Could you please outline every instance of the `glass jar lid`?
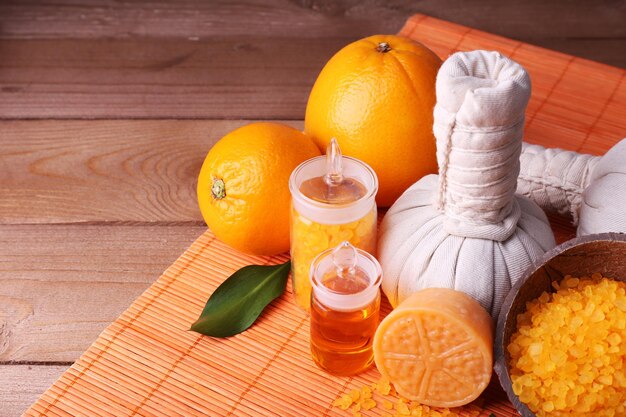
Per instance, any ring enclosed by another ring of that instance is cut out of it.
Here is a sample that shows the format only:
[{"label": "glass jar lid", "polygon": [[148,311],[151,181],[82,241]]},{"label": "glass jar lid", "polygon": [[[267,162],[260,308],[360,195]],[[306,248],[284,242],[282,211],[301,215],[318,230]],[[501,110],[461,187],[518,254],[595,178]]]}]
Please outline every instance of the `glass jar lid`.
[{"label": "glass jar lid", "polygon": [[375,203],[375,196],[378,189],[378,181],[373,169],[360,160],[342,155],[337,141],[333,138],[328,146],[326,155],[309,159],[298,166],[291,174],[289,184],[295,209],[302,215],[319,223],[332,224],[340,224],[358,220],[367,214]]},{"label": "glass jar lid", "polygon": [[379,286],[382,280],[382,270],[376,258],[368,253],[351,245],[348,241],[344,241],[335,248],[328,249],[317,256],[311,264],[310,277],[314,295],[320,302],[329,308],[339,311],[351,311],[358,310],[373,302],[378,295]]}]

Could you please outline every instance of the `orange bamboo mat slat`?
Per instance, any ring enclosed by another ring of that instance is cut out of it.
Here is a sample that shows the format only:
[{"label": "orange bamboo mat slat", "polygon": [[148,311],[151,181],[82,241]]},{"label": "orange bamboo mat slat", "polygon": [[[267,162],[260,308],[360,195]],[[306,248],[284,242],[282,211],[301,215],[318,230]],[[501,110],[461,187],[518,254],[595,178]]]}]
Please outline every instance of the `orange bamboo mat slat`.
[{"label": "orange bamboo mat slat", "polygon": [[[339,395],[377,380],[380,374],[374,369],[352,378],[332,377],[318,370],[310,360],[308,342],[308,319],[295,305],[289,285],[287,293],[269,307],[257,324],[244,333],[228,339],[211,339],[186,330],[200,313],[207,298],[224,279],[237,269],[250,263],[271,264],[287,261],[286,255],[268,258],[243,255],[227,247],[207,231],[142,295],[114,323],[110,325],[72,367],[26,412],[26,416],[293,416],[351,416],[352,412],[335,409],[330,405]],[[623,70],[536,47],[417,14],[409,19],[400,34],[422,41],[444,58],[455,50],[494,49],[514,58],[529,70],[533,84],[533,94],[528,111],[526,139],[531,142],[592,153],[602,153],[625,135],[626,121],[621,117],[626,109],[626,89]],[[477,402],[459,411],[460,415],[474,415],[508,417],[517,415],[494,379],[490,386]],[[574,235],[566,220],[554,218],[553,226],[560,241]],[[382,415],[380,408],[362,412],[363,417]]]}]

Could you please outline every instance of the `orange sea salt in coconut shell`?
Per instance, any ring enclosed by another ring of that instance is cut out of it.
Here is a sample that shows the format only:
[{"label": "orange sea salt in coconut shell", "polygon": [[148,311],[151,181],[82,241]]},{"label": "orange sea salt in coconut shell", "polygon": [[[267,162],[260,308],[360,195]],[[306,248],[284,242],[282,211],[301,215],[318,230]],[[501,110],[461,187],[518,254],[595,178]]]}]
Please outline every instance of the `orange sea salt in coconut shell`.
[{"label": "orange sea salt in coconut shell", "polygon": [[595,273],[591,278],[586,277],[578,278],[567,276],[559,283],[553,282],[556,292],[551,294],[545,292],[538,298],[528,303],[526,312],[517,317],[517,332],[511,337],[508,349],[510,356],[510,370],[513,392],[539,417],[584,416],[607,417],[626,416],[626,283],[605,278]]}]

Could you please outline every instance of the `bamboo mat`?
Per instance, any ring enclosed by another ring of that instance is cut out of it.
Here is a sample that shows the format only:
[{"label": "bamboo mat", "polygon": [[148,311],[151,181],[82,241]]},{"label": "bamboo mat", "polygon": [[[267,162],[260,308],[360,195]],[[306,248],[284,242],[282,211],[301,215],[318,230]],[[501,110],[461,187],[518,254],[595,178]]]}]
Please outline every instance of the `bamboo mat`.
[{"label": "bamboo mat", "polygon": [[[336,409],[331,404],[341,394],[378,380],[380,374],[374,369],[352,378],[331,377],[318,370],[309,357],[307,316],[294,305],[290,285],[286,294],[270,306],[254,326],[244,333],[228,339],[211,339],[186,330],[200,313],[208,297],[223,280],[238,268],[251,263],[272,264],[287,261],[286,255],[268,258],[247,256],[230,249],[207,231],[142,295],[112,324],[108,327],[72,367],[26,412],[26,416],[337,416],[351,416],[353,412]],[[400,33],[423,42],[443,58],[456,50],[495,49],[515,59],[528,69],[533,83],[533,95],[528,109],[526,141],[592,153],[602,153],[626,134],[626,89],[623,70],[536,47],[421,15],[410,18]],[[458,411],[460,415],[509,417],[517,415],[494,378],[491,385],[476,403]],[[553,225],[559,241],[572,236],[573,230],[565,220],[555,219]],[[363,417],[382,415],[380,408],[362,412]],[[384,304],[384,312],[389,312],[389,304]]]}]

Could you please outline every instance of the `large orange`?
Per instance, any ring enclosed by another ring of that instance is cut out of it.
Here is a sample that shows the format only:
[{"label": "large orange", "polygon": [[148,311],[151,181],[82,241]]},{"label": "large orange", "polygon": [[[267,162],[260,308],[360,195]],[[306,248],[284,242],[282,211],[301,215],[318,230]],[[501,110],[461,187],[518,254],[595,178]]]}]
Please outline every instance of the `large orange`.
[{"label": "large orange", "polygon": [[380,206],[389,206],[412,184],[423,176],[437,171],[435,140],[432,132],[435,97],[435,80],[441,61],[432,51],[415,41],[391,35],[375,35],[349,44],[333,56],[320,73],[314,85],[306,108],[305,131],[311,135],[321,149],[325,149],[331,138],[336,137],[343,153],[358,158],[369,164],[379,177],[379,191],[376,199]]},{"label": "large orange", "polygon": [[240,251],[258,255],[272,255],[288,251],[290,244],[289,237],[290,195],[288,183],[291,172],[302,162],[321,154],[311,138],[294,128],[276,123],[253,123],[237,129],[220,139],[209,152],[200,171],[197,190],[200,209],[208,226],[219,239]]}]

